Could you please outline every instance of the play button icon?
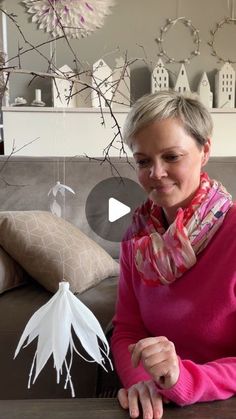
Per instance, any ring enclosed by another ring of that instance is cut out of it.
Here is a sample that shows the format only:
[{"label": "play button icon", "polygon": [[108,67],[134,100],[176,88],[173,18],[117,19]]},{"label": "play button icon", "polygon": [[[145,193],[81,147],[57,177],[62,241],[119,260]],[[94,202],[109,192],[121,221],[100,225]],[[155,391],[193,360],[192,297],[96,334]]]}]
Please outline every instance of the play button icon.
[{"label": "play button icon", "polygon": [[115,242],[120,242],[129,225],[131,224],[134,210],[146,199],[146,195],[144,191],[138,183],[128,178],[120,177],[110,177],[98,183],[91,191],[86,201],[85,210],[88,223],[91,229],[98,235],[104,239]]},{"label": "play button icon", "polygon": [[114,198],[110,198],[109,201],[108,219],[109,219],[110,222],[113,222],[117,220],[127,214],[130,213],[131,209],[130,207],[126,205]]}]

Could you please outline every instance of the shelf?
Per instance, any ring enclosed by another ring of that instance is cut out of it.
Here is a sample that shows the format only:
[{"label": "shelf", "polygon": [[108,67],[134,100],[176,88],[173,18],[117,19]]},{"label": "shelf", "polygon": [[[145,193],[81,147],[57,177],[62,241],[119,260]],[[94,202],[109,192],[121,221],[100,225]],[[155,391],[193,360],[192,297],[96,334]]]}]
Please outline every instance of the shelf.
[{"label": "shelf", "polygon": [[[101,113],[101,109],[99,108],[65,108],[47,107],[15,106],[4,107],[6,106],[2,107],[2,112],[37,112],[48,113],[49,112],[58,113]],[[111,110],[115,113],[126,113],[131,109],[129,108],[121,108],[117,109],[113,109]],[[106,113],[110,113],[110,110],[107,108],[102,108],[102,112],[105,114]]]},{"label": "shelf", "polygon": [[[8,156],[12,151],[12,148],[19,149],[18,155],[52,156],[54,155],[67,156],[82,155],[86,154],[92,157],[97,157],[103,155],[103,152],[114,137],[114,121],[111,117],[109,109],[102,109],[104,121],[101,121],[101,108],[60,108],[46,107],[42,108],[32,107],[3,107],[4,140],[5,152]],[[214,126],[212,142],[212,156],[236,156],[236,143],[235,139],[236,125],[236,109],[224,109],[212,108],[210,110]],[[114,115],[122,131],[127,115],[129,109],[113,109]],[[110,155],[115,156],[119,155],[120,151],[120,146],[119,137],[110,150]]]},{"label": "shelf", "polygon": [[[45,107],[22,106],[8,106],[10,107],[3,106],[2,109],[3,112],[37,112],[46,113],[50,112],[57,113],[97,113],[101,114],[101,109],[99,108],[67,108]],[[208,110],[213,114],[216,113],[228,113],[226,114],[236,113],[236,108],[212,108]],[[127,107],[127,108],[121,107],[123,108],[117,108],[112,109],[114,113],[122,113],[126,114],[131,109]],[[105,114],[110,112],[111,111],[107,108],[102,108],[102,112]]]}]

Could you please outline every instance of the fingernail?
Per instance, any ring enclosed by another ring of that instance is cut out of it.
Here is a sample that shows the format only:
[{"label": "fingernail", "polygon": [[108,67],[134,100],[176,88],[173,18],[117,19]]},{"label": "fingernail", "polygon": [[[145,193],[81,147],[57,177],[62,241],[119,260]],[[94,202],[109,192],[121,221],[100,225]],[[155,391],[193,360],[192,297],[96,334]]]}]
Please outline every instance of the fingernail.
[{"label": "fingernail", "polygon": [[131,410],[130,413],[130,417],[132,418],[136,418],[138,416],[139,412],[136,410]]}]

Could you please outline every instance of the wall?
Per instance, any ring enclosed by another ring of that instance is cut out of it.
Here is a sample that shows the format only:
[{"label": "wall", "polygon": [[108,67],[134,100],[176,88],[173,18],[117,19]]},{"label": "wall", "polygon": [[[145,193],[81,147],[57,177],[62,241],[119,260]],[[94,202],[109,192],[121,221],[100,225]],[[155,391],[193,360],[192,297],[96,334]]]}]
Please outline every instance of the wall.
[{"label": "wall", "polygon": [[[112,9],[111,15],[107,16],[104,26],[88,37],[80,40],[71,40],[71,45],[84,66],[88,67],[102,56],[112,68],[115,63],[115,59],[127,51],[130,59],[140,58],[131,67],[131,94],[133,101],[143,94],[150,91],[150,70],[157,60],[158,47],[155,39],[160,35],[160,27],[166,23],[166,19],[181,16],[188,17],[200,31],[201,43],[200,56],[193,58],[187,68],[191,89],[195,92],[203,70],[207,72],[211,85],[214,92],[214,75],[221,65],[211,54],[211,50],[207,43],[210,39],[210,29],[214,28],[216,23],[231,13],[228,6],[232,2],[227,0],[145,0],[116,0],[116,4]],[[223,114],[213,116],[215,124],[214,138],[216,142],[214,148],[214,155],[236,155],[234,143],[236,114],[232,112],[229,116]],[[10,99],[11,103],[16,96],[25,96],[29,104],[34,98],[34,91],[37,87],[42,89],[43,99],[49,107],[51,103],[51,84],[48,80],[37,78],[32,81],[32,77],[20,75],[11,75],[10,84]],[[39,29],[31,21],[30,15],[25,12],[25,8],[20,0],[4,0],[8,12],[13,12],[26,38],[34,45],[46,42],[50,37]],[[177,58],[185,57],[193,48],[192,40],[186,27],[178,26],[170,32],[166,38],[165,46],[169,53]],[[236,34],[236,25],[226,25],[216,36],[218,53],[236,60],[235,44]],[[47,63],[35,50],[21,56],[21,67],[32,71],[36,70],[47,71]],[[73,68],[73,56],[65,41],[61,40],[56,43],[56,63],[58,67],[66,63]],[[9,57],[17,55],[18,41],[20,47],[27,47],[12,22],[8,23]],[[86,128],[79,140],[78,154],[90,154],[94,148]],[[168,64],[167,67],[170,73],[171,84],[173,87],[179,68],[179,64]],[[19,122],[11,133],[10,142],[17,138],[23,125]],[[107,137],[100,136],[92,141],[100,141],[99,146],[102,152]],[[40,51],[48,57],[50,56],[50,49],[48,45],[40,46]],[[34,120],[31,116],[29,126],[30,130],[34,128]],[[11,65],[19,65],[18,59],[9,61]],[[55,155],[60,153],[55,144]],[[70,141],[66,147],[70,150]],[[43,147],[41,153],[46,154]],[[75,137],[76,132],[70,134]],[[70,125],[68,120],[68,133]],[[31,134],[26,137],[31,139]],[[115,51],[119,47],[120,52]],[[37,137],[36,131],[33,137]]]},{"label": "wall", "polygon": [[[13,108],[9,107],[3,109],[5,142],[5,154],[9,155],[13,148],[18,151],[17,155],[52,156],[64,156],[86,155],[90,157],[99,157],[104,155],[104,151],[114,136],[114,121],[112,120],[108,111],[104,109],[105,126],[101,126],[101,112],[91,109],[89,111],[72,109],[65,111],[63,109],[43,108]],[[212,156],[236,156],[236,143],[235,139],[236,125],[236,109],[226,113],[224,110],[218,110],[214,109],[212,113],[214,128],[212,143]],[[109,152],[110,156],[120,156],[120,139],[118,138]],[[115,112],[115,117],[122,128],[127,113],[126,111]],[[126,152],[131,155],[127,147]]]},{"label": "wall", "polygon": [[[210,29],[214,28],[216,23],[224,17],[231,14],[228,5],[231,1],[225,0],[116,0],[116,4],[112,9],[112,14],[106,17],[104,26],[88,37],[80,40],[71,40],[71,44],[79,59],[85,66],[91,65],[103,55],[109,65],[113,66],[119,54],[114,52],[118,46],[122,54],[127,50],[130,59],[141,58],[138,62],[134,63],[131,68],[132,94],[133,100],[150,90],[150,67],[157,62],[158,47],[155,41],[160,32],[160,27],[165,24],[167,18],[174,18],[178,15],[188,17],[200,31],[201,43],[200,56],[193,59],[187,67],[192,90],[195,91],[203,69],[207,72],[210,79],[212,89],[214,89],[214,74],[221,66],[211,54],[211,50],[207,43],[210,39]],[[32,23],[21,0],[4,0],[7,10],[17,15],[17,20],[27,39],[34,44],[47,41],[49,36],[37,28],[36,24]],[[193,48],[192,39],[189,35],[188,29],[182,25],[178,25],[166,35],[165,47],[170,54],[177,58],[185,57]],[[26,96],[29,102],[33,100],[35,87],[42,87],[44,91],[44,99],[50,105],[50,96],[47,81],[37,79],[27,88],[29,78],[25,76],[12,76],[11,85],[11,95],[12,99],[17,96]],[[216,38],[218,51],[223,54],[225,58],[229,57],[236,58],[235,46],[236,32],[235,25],[226,25],[218,33]],[[47,63],[34,51],[21,57],[21,67],[33,70],[47,70]],[[56,59],[58,67],[66,63],[73,68],[73,57],[65,41],[57,41],[56,50]],[[18,41],[20,46],[24,47],[24,43],[14,25],[9,22],[9,56],[17,55]],[[178,72],[179,64],[169,64],[167,67],[170,72],[172,86]],[[49,57],[49,46],[43,46],[39,50]],[[142,62],[146,53],[147,63]]]}]

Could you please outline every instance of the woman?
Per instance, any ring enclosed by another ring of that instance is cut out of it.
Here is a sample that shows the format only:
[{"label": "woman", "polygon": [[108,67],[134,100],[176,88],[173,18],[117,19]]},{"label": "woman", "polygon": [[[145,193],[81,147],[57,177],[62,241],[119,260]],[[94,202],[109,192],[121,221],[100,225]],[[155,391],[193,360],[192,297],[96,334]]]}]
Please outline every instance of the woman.
[{"label": "woman", "polygon": [[119,390],[118,398],[122,407],[129,408],[131,418],[138,418],[140,401],[144,418],[160,418],[163,412],[162,401],[171,401],[183,406],[197,402],[229,398],[236,393],[236,345],[235,341],[236,319],[236,266],[235,262],[236,246],[236,209],[229,194],[219,182],[210,179],[202,170],[209,158],[211,144],[212,122],[210,114],[196,98],[185,97],[176,92],[167,91],[149,95],[138,100],[128,115],[124,131],[124,138],[131,149],[136,163],[138,179],[148,195],[147,201],[135,212],[132,224],[121,244],[121,271],[112,342],[112,347],[116,368],[124,388]]}]

